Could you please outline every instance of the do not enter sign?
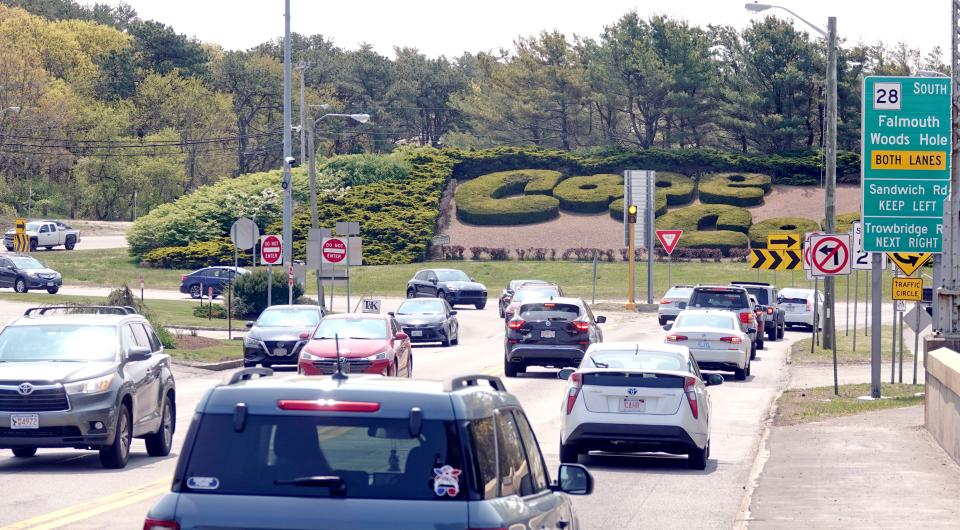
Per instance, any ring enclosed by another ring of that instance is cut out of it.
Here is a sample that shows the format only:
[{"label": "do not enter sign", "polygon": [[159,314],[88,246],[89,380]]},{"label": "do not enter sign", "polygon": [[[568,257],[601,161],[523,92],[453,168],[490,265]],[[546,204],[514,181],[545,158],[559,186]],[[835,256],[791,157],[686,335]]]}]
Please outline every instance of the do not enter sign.
[{"label": "do not enter sign", "polygon": [[347,251],[346,242],[344,239],[338,238],[325,238],[322,243],[321,252],[322,258],[324,263],[335,264],[341,263],[345,260]]},{"label": "do not enter sign", "polygon": [[276,265],[282,262],[282,240],[277,235],[267,235],[262,238],[261,245],[261,263],[268,265]]}]

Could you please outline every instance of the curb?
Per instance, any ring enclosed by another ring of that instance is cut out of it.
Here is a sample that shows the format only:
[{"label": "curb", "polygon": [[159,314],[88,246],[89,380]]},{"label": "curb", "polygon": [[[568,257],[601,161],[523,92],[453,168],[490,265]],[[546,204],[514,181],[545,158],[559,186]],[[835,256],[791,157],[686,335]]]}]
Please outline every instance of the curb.
[{"label": "curb", "polygon": [[212,371],[223,371],[242,367],[243,363],[242,359],[231,360],[212,363],[206,363],[183,360],[171,356],[172,362],[175,364]]}]

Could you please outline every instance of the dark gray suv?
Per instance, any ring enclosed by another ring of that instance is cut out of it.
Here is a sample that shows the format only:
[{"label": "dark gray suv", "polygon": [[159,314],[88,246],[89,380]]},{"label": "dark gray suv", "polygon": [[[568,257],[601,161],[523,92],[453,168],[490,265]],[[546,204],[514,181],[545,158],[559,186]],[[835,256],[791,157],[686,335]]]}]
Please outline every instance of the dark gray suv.
[{"label": "dark gray suv", "polygon": [[375,529],[408,530],[487,528],[580,528],[567,493],[585,495],[592,491],[592,478],[583,466],[561,464],[558,483],[551,481],[532,428],[516,397],[508,393],[498,378],[480,375],[460,377],[444,382],[423,381],[356,375],[328,378],[293,376],[282,378],[266,377],[245,381],[253,375],[271,375],[271,369],[250,367],[234,374],[228,384],[210,389],[198,405],[175,470],[171,490],[150,509],[143,528],[194,528]]},{"label": "dark gray suv", "polygon": [[408,283],[406,294],[406,298],[431,297],[444,298],[451,307],[458,305],[474,305],[479,311],[485,307],[488,295],[487,288],[483,284],[476,282],[463,271],[455,269],[426,269],[417,272]]},{"label": "dark gray suv", "polygon": [[98,450],[102,466],[109,468],[123,468],[127,463],[132,438],[144,438],[150,456],[166,456],[170,453],[176,418],[175,385],[169,359],[149,322],[131,308],[96,306],[51,306],[29,309],[0,332],[0,448],[11,448],[16,457],[32,457],[39,448],[72,448]]}]

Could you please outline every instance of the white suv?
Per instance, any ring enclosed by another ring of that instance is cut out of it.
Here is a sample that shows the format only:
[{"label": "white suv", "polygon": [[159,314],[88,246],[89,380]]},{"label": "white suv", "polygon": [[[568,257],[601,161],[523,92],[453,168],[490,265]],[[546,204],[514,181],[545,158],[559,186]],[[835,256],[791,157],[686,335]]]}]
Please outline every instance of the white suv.
[{"label": "white suv", "polygon": [[576,463],[580,455],[595,450],[610,452],[662,452],[687,455],[690,469],[705,469],[710,447],[710,399],[705,386],[723,383],[723,378],[718,374],[710,374],[705,381],[687,347],[659,344],[601,343],[591,345],[577,370],[563,369],[557,376],[569,381],[562,406],[560,452],[561,463]]}]

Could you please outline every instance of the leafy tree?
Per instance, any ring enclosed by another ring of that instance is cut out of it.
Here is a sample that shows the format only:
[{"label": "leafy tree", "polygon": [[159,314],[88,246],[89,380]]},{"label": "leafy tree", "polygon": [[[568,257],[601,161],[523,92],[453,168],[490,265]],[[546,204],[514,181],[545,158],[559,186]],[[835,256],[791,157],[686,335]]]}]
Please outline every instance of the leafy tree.
[{"label": "leafy tree", "polygon": [[140,59],[141,68],[164,75],[171,73],[175,68],[186,76],[203,74],[208,57],[200,43],[181,34],[177,34],[171,27],[155,21],[136,21],[129,25],[129,33],[134,37],[135,47]]}]

